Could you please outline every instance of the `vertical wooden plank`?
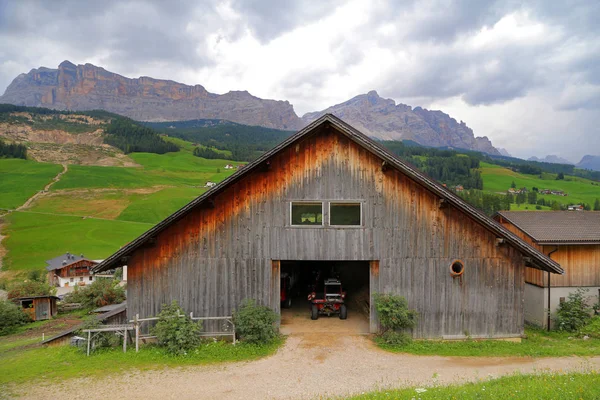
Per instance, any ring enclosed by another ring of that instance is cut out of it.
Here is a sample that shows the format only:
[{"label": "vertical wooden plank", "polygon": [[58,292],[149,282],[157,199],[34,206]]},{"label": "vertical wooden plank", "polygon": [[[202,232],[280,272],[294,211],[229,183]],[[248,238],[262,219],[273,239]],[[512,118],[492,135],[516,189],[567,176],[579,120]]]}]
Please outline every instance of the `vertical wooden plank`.
[{"label": "vertical wooden plank", "polygon": [[379,293],[379,266],[379,260],[374,260],[370,262],[369,286],[370,296],[370,302],[369,323],[370,333],[374,334],[379,332],[379,323],[376,312],[375,305],[374,297],[375,293]]},{"label": "vertical wooden plank", "polygon": [[[280,289],[281,264],[280,260],[273,260],[271,264],[271,296],[270,307],[280,316],[280,311],[281,287]],[[280,319],[277,324],[280,325]]]}]

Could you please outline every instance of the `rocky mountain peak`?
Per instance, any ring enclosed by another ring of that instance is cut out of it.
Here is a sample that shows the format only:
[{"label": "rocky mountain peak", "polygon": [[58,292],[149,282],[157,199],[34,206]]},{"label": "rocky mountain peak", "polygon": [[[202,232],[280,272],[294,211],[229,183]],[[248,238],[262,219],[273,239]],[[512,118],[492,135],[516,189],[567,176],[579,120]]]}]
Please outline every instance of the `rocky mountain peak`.
[{"label": "rocky mountain peak", "polygon": [[470,128],[462,121],[458,122],[442,111],[432,110],[397,103],[392,99],[381,97],[377,91],[373,90],[321,111],[306,114],[300,119],[289,102],[257,98],[246,91],[231,91],[221,95],[208,92],[202,85],[191,86],[169,80],[161,80],[150,77],[128,78],[106,70],[93,64],[77,65],[65,59],[56,70],[42,67],[20,75],[10,84],[5,93],[0,99],[0,103],[74,110],[102,109],[143,121],[169,121],[203,119],[213,119],[226,120],[242,124],[289,130],[298,130],[326,113],[332,113],[371,137],[386,140],[411,140],[426,146],[459,148],[499,154],[487,137],[476,138]]},{"label": "rocky mountain peak", "polygon": [[308,124],[326,113],[334,114],[370,136],[384,140],[411,140],[426,146],[441,147],[450,147],[474,150],[494,154],[499,154],[487,137],[475,138],[473,132],[464,122],[458,123],[455,119],[444,113],[436,110],[432,111],[419,107],[412,108],[403,104],[396,105],[394,100],[380,97],[376,91],[370,91],[365,94],[359,95],[347,101],[318,112],[308,113],[302,117],[303,123]]},{"label": "rocky mountain peak", "polygon": [[61,62],[58,67],[59,70],[70,69],[76,69],[77,67],[77,66],[68,60],[64,60],[66,61]]},{"label": "rocky mountain peak", "polygon": [[23,78],[15,79],[0,98],[0,102],[20,105],[75,110],[102,109],[143,121],[156,121],[206,119],[222,119],[244,124],[291,130],[299,129],[302,124],[289,102],[259,99],[245,91],[233,92],[223,95],[210,93],[201,85],[190,86],[169,80],[161,80],[148,77],[128,78],[105,70],[92,64],[76,65],[65,59],[56,69],[33,69]]}]

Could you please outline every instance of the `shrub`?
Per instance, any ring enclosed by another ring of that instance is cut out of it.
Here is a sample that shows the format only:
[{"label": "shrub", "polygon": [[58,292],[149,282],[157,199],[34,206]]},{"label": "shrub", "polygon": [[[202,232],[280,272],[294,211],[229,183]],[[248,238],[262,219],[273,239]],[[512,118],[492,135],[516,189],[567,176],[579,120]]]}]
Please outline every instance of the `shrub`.
[{"label": "shrub", "polygon": [[555,318],[555,325],[557,330],[564,331],[573,332],[577,331],[588,323],[591,318],[592,308],[587,305],[584,296],[587,292],[587,289],[579,288],[574,292],[570,293],[566,301],[560,303]]},{"label": "shrub", "polygon": [[13,284],[9,286],[7,298],[11,299],[16,298],[37,296],[52,295],[56,294],[56,288],[50,285],[44,281],[32,280],[26,280],[28,281],[18,282]]},{"label": "shrub", "polygon": [[112,304],[117,304],[122,302],[126,299],[125,289],[119,285],[119,282],[108,278],[101,278],[96,280],[91,284],[84,287],[78,287],[76,286],[74,291],[65,296],[65,302],[70,303],[81,303],[85,308],[100,307]]},{"label": "shrub", "polygon": [[397,332],[406,329],[415,327],[418,316],[417,312],[408,308],[408,302],[404,297],[391,294],[383,294],[377,293],[374,297],[376,309],[383,332],[379,336],[380,340],[389,345],[398,346],[403,346],[412,342],[412,338],[404,332]]},{"label": "shrub", "polygon": [[9,334],[13,332],[19,326],[23,325],[29,321],[29,317],[23,312],[21,308],[10,301],[6,300],[0,300],[0,336]]},{"label": "shrub", "polygon": [[586,335],[592,338],[599,339],[600,339],[600,316],[594,316],[585,326],[581,328],[580,333],[582,336],[586,336]]},{"label": "shrub", "polygon": [[400,346],[398,347],[409,345],[412,341],[412,337],[403,332],[399,332],[388,330],[380,335],[380,340],[384,343],[388,345],[395,346]]},{"label": "shrub", "polygon": [[159,345],[165,347],[168,352],[177,355],[185,355],[189,351],[198,346],[201,343],[199,334],[202,328],[201,324],[192,320],[189,316],[185,314],[176,301],[174,301],[169,305],[163,304],[160,314],[158,315],[159,319],[152,331],[157,338]]},{"label": "shrub", "polygon": [[390,330],[395,331],[414,327],[418,317],[418,313],[414,310],[409,309],[407,300],[401,296],[390,294],[383,294],[377,293],[374,297],[376,310],[379,318],[379,320],[384,332]]},{"label": "shrub", "polygon": [[278,334],[276,323],[279,317],[273,310],[266,306],[257,305],[253,299],[248,299],[243,302],[238,311],[234,312],[233,317],[233,321],[235,325],[237,336],[243,341],[258,344],[265,344],[270,342],[276,338]]}]

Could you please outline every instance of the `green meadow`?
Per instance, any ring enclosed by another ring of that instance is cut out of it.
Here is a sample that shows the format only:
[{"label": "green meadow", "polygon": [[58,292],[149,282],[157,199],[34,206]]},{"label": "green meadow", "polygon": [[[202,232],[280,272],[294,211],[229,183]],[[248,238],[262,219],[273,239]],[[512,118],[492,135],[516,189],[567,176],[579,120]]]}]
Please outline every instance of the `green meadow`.
[{"label": "green meadow", "polygon": [[59,165],[39,163],[34,161],[18,159],[0,159],[0,208],[13,209],[23,204],[24,202],[38,191],[43,189],[63,168]]},{"label": "green meadow", "polygon": [[102,259],[108,256],[145,231],[151,228],[153,224],[110,220],[105,220],[68,216],[41,214],[34,212],[15,212],[6,217],[8,225],[3,232],[8,236],[4,239],[3,244],[8,251],[8,255],[5,259],[4,269],[21,270],[41,269],[45,267],[45,260],[53,258],[68,251],[76,253],[82,253],[93,259]]},{"label": "green meadow", "polygon": [[[19,271],[44,268],[46,260],[67,251],[84,254],[95,259],[105,258],[148,229],[206,191],[205,185],[207,181],[219,182],[235,172],[223,168],[234,161],[202,158],[192,155],[193,144],[177,139],[168,139],[176,142],[183,148],[179,152],[163,154],[137,153],[129,155],[140,166],[131,168],[69,165],[68,171],[51,189],[49,193],[37,199],[28,209],[6,215],[2,234],[8,237],[1,243],[9,251],[4,259],[3,269]],[[43,188],[63,168],[59,165],[45,164],[22,160],[2,159],[0,165],[1,208],[15,208],[21,205],[32,195]]]},{"label": "green meadow", "polygon": [[499,193],[506,193],[514,180],[517,188],[526,187],[530,190],[536,186],[539,190],[548,189],[565,191],[569,196],[544,195],[538,194],[538,199],[543,198],[548,201],[558,201],[564,204],[575,204],[579,203],[594,204],[595,199],[600,198],[600,183],[586,179],[572,176],[565,176],[565,180],[556,180],[557,174],[543,173],[541,179],[539,175],[525,175],[500,166],[482,162],[480,170],[482,174],[484,185],[484,190]]}]

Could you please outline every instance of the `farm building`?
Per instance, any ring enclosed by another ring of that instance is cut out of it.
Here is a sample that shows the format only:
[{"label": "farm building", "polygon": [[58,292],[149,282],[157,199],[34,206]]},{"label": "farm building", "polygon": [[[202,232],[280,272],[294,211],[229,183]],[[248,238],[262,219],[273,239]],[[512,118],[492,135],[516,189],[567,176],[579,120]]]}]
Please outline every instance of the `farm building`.
[{"label": "farm building", "polygon": [[546,310],[551,309],[551,314],[555,312],[561,300],[566,299],[570,293],[581,287],[588,289],[590,303],[595,303],[600,295],[600,212],[583,211],[579,212],[559,211],[537,212],[512,212],[502,211],[493,217],[512,232],[560,264],[565,271],[564,275],[552,275],[536,269],[527,268],[525,278],[525,320],[547,328],[549,320]]},{"label": "farm building", "polygon": [[13,301],[18,302],[20,305],[33,321],[45,320],[50,319],[58,314],[57,301],[58,297],[50,295],[46,295],[44,296],[36,296],[13,299]]},{"label": "farm building", "polygon": [[60,287],[81,286],[92,283],[94,279],[91,268],[99,262],[85,258],[83,254],[79,256],[68,252],[45,262],[47,263],[46,269],[48,272],[48,282],[53,285]]},{"label": "farm building", "polygon": [[[149,317],[159,313],[162,304],[177,300],[186,311],[203,317],[229,315],[244,299],[251,298],[281,313],[281,276],[294,276],[294,301],[308,318],[307,287],[316,277],[327,278],[337,274],[345,287],[348,303],[348,320],[364,318],[367,331],[375,332],[379,328],[372,299],[375,293],[396,293],[404,296],[420,316],[412,335],[419,338],[520,337],[524,328],[523,301],[526,265],[553,273],[563,273],[558,264],[430,178],[392,155],[375,142],[329,113],[320,118],[152,228],[95,267],[95,273],[128,264],[128,316]],[[364,313],[351,299],[360,293],[366,293]],[[322,318],[317,324],[335,320]]]}]

